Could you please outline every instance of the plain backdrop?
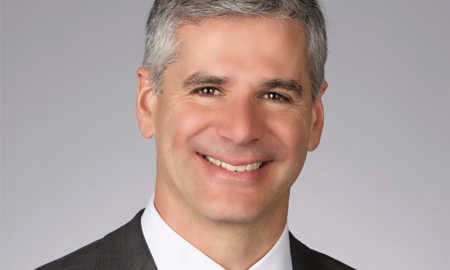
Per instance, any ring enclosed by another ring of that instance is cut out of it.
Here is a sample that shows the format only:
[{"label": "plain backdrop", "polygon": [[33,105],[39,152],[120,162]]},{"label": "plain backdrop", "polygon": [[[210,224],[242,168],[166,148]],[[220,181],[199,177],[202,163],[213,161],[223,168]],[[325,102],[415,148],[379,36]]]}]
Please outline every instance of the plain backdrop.
[{"label": "plain backdrop", "polygon": [[[322,1],[328,20],[329,42],[329,59],[326,70],[329,87],[325,97],[326,124],[320,148],[310,155],[302,173],[293,188],[289,220],[290,229],[306,244],[360,269],[448,269],[450,262],[450,204],[449,141],[450,95],[449,90],[450,2],[444,0],[424,1],[417,0],[343,1]],[[155,148],[153,140],[144,140],[138,132],[135,116],[136,71],[141,62],[144,46],[144,26],[151,0],[122,1],[99,0],[3,0],[1,8],[1,132],[2,140],[0,269],[31,269],[68,253],[99,238],[128,221],[135,213],[146,205],[153,191],[155,172]]]}]

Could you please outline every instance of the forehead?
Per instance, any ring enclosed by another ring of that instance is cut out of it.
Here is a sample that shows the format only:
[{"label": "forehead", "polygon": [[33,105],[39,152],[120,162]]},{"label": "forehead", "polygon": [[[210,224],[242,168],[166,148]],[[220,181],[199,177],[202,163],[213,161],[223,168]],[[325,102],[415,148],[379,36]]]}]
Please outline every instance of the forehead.
[{"label": "forehead", "polygon": [[184,65],[185,72],[194,71],[213,72],[225,76],[233,77],[231,73],[258,76],[278,76],[283,75],[294,77],[305,75],[307,64],[306,36],[303,27],[291,20],[271,17],[241,16],[207,19],[191,23],[186,23],[180,26],[175,33],[178,45],[177,54],[175,65]]}]

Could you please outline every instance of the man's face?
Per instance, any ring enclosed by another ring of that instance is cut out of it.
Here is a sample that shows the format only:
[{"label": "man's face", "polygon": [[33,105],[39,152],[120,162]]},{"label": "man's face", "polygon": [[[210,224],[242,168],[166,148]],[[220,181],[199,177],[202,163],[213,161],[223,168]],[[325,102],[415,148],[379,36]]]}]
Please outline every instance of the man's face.
[{"label": "man's face", "polygon": [[177,60],[168,66],[164,74],[163,93],[158,95],[149,93],[144,102],[148,109],[148,117],[139,120],[141,129],[151,129],[157,144],[157,167],[156,204],[169,204],[174,215],[177,211],[214,221],[243,223],[252,222],[280,211],[287,211],[290,188],[302,169],[308,150],[313,150],[319,142],[322,128],[323,114],[320,98],[313,104],[311,97],[311,82],[307,71],[306,44],[305,36],[301,27],[287,20],[245,17],[246,18],[207,19],[197,24],[187,24],[180,27],[176,33],[179,42]]}]

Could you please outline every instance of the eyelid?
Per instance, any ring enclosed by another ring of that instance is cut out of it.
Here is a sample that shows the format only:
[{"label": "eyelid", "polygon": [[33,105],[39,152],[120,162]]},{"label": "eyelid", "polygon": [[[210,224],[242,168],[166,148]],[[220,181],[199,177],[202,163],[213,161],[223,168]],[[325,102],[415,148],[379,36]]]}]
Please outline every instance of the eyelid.
[{"label": "eyelid", "polygon": [[[193,89],[192,92],[193,93],[205,96],[218,96],[223,95],[222,92],[223,92],[220,88],[213,86],[201,86]],[[212,90],[220,92],[220,94],[218,95],[212,94],[212,95],[205,93],[200,92],[205,89],[212,89]]]},{"label": "eyelid", "polygon": [[281,100],[282,98],[282,101],[280,101],[276,99],[271,99],[267,98],[268,100],[272,100],[276,102],[283,103],[283,102],[287,103],[291,103],[292,102],[292,98],[288,95],[278,92],[280,91],[270,90],[272,91],[268,91],[263,94],[263,99],[264,97],[264,96],[272,94],[278,95]]}]

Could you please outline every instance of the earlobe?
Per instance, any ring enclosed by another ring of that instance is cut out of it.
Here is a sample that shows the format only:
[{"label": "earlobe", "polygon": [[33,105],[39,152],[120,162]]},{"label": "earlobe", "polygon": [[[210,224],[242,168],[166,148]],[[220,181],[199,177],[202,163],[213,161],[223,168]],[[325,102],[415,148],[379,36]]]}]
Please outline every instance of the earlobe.
[{"label": "earlobe", "polygon": [[153,91],[153,85],[148,70],[143,67],[140,67],[137,72],[138,81],[137,94],[136,109],[136,113],[139,129],[143,137],[147,138],[151,138],[154,134],[154,127],[152,115],[153,105],[155,97],[155,93]]},{"label": "earlobe", "polygon": [[320,90],[315,100],[312,105],[312,117],[310,135],[308,143],[308,151],[314,151],[319,145],[323,129],[324,123],[324,110],[322,101],[322,97],[324,94],[328,86],[327,82],[323,82],[321,86]]}]

